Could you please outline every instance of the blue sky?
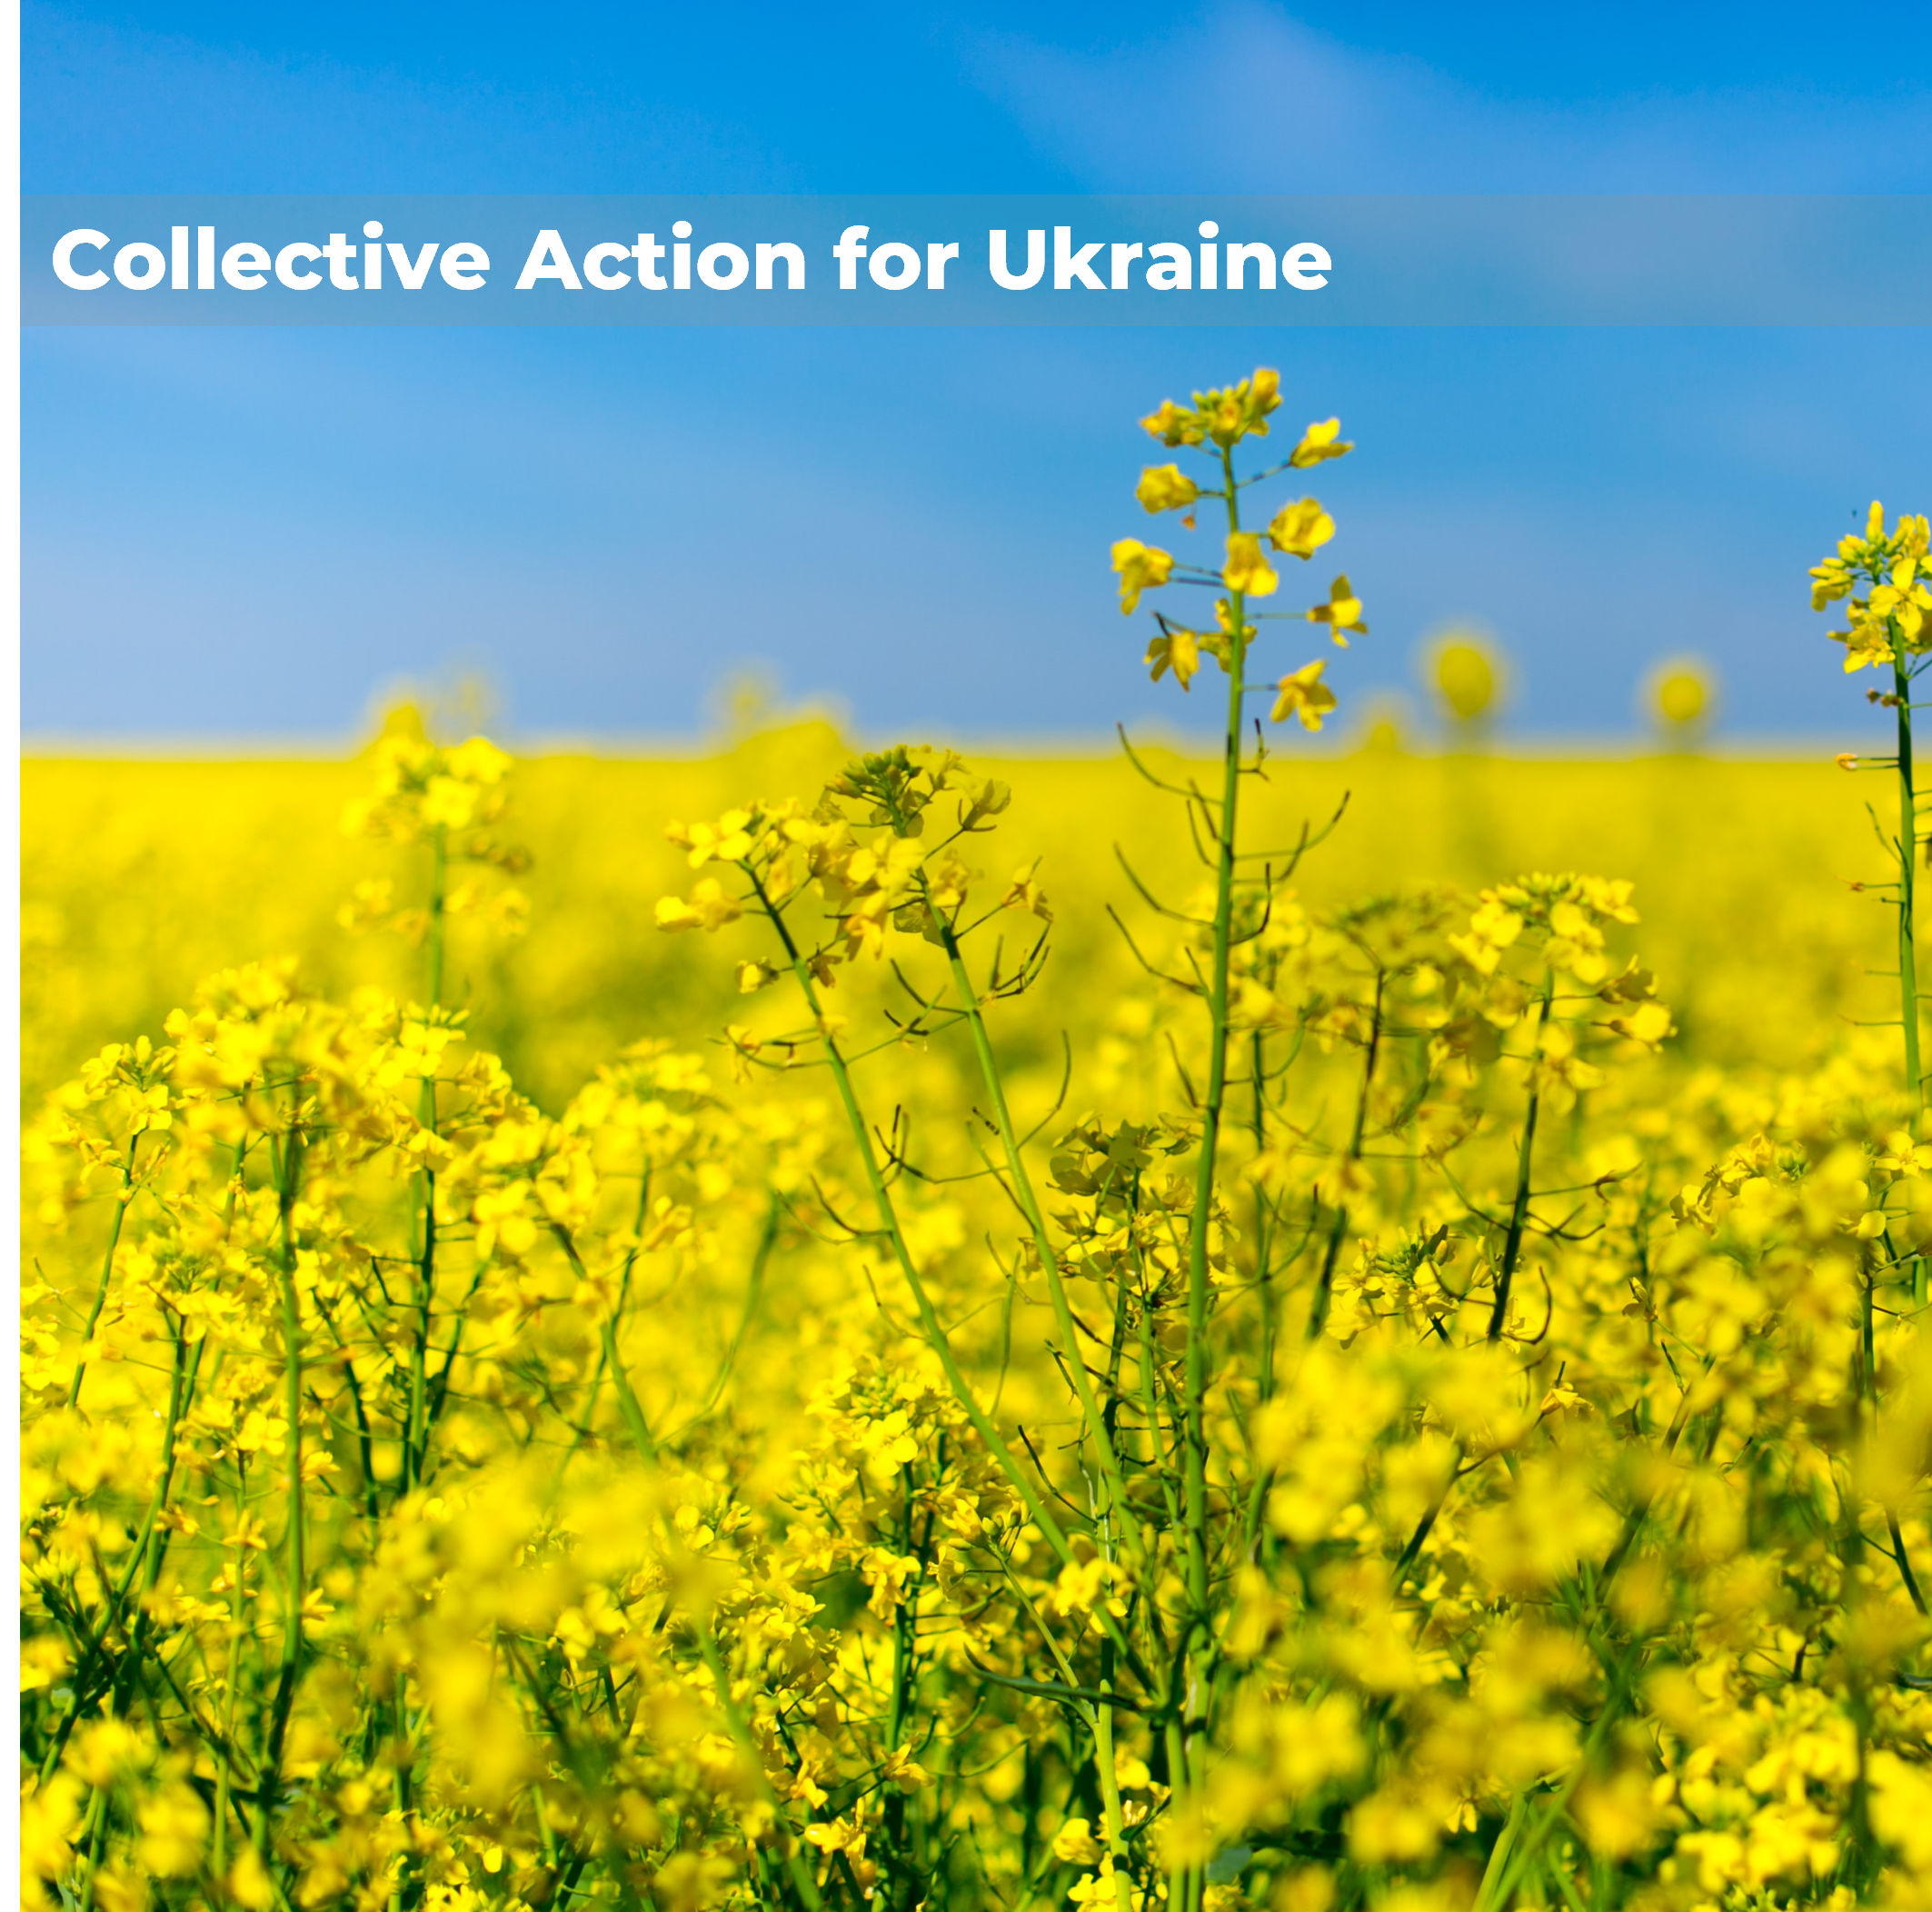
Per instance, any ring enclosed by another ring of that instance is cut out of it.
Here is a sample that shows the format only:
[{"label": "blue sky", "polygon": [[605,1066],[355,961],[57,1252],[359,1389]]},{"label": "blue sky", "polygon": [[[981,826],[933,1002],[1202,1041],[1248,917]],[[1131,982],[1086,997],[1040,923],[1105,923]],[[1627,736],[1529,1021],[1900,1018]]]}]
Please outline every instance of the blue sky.
[{"label": "blue sky", "polygon": [[[1804,571],[1873,496],[1924,509],[1932,385],[1922,331],[792,332],[35,331],[24,344],[25,719],[29,736],[209,742],[344,737],[383,683],[478,670],[498,684],[507,729],[525,736],[694,736],[729,670],[763,660],[791,695],[832,698],[867,732],[1098,739],[1113,721],[1190,709],[1137,669],[1144,635],[1112,611],[1105,544],[1145,526],[1130,491],[1146,448],[1131,420],[1164,394],[1277,363],[1296,419],[1340,412],[1361,453],[1322,476],[1374,633],[1335,669],[1345,694],[1411,682],[1416,645],[1451,620],[1490,627],[1516,662],[1513,725],[1526,738],[1628,734],[1636,684],[1658,656],[1691,649],[1717,662],[1735,736],[1818,736],[1864,721],[1804,600]],[[28,192],[1932,191],[1931,88],[1887,76],[1900,62],[1820,63],[1815,9],[1300,7],[909,10],[735,8],[28,7],[24,15],[24,180]]]}]

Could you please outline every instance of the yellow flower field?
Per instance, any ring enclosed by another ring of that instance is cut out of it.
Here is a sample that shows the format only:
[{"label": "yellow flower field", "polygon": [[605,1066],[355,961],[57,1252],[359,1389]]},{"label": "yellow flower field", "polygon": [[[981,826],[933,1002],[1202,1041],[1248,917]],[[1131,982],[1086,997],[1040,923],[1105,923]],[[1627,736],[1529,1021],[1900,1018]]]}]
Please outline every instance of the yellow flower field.
[{"label": "yellow flower field", "polygon": [[[1316,903],[1441,881],[1473,891],[1507,871],[1570,867],[1615,871],[1634,881],[1647,957],[1668,981],[1681,1034],[1677,1057],[1793,1068],[1820,1059],[1842,1039],[1839,1014],[1885,1014],[1881,988],[1864,997],[1866,970],[1884,967],[1886,931],[1876,904],[1847,886],[1875,869],[1864,807],[1873,785],[1823,761],[1738,762],[1658,756],[1585,761],[1423,756],[1373,747],[1349,756],[1293,754],[1258,797],[1258,841],[1349,803],[1346,824],[1297,877],[1300,892]],[[367,981],[406,991],[416,979],[413,954],[343,932],[336,915],[359,881],[408,879],[407,859],[343,834],[340,813],[368,780],[361,761],[105,761],[30,758],[24,767],[25,1079],[29,1107],[103,1043],[159,1024],[203,977],[246,954],[298,953],[312,986],[338,996]],[[544,755],[517,762],[513,838],[530,850],[531,934],[481,941],[461,978],[475,1024],[543,1102],[558,1105],[608,1056],[645,1030],[701,1044],[737,1016],[730,964],[652,932],[653,902],[679,881],[684,861],[662,835],[669,819],[715,814],[746,793],[816,791],[851,754],[830,727],[810,723],[769,732],[710,757],[673,762]],[[1135,965],[1102,912],[1136,901],[1113,854],[1119,842],[1150,879],[1179,880],[1192,858],[1165,804],[1118,752],[1100,749],[1090,759],[1040,761],[973,752],[974,766],[1014,787],[995,875],[1037,856],[1053,893],[1064,900],[1044,1021],[1090,1032],[1108,991],[1074,987],[1071,971],[1132,978]],[[1168,772],[1178,763],[1157,748],[1148,762]]]},{"label": "yellow flower field", "polygon": [[[1280,403],[1266,373],[1146,421],[1195,467],[1150,466],[1136,495],[1146,513],[1225,512],[1226,543],[1115,545],[1124,607],[1157,621],[1146,665],[1230,720],[1224,757],[1149,749],[1055,762],[852,748],[804,722],[684,763],[505,755],[400,712],[352,762],[32,762],[26,766],[24,1903],[31,1907],[1154,1908],[1761,1907],[1932,1904],[1927,1303],[1932,1155],[1897,960],[1917,849],[1890,862],[1863,806],[1898,802],[1897,771],[1675,755],[1587,762],[1307,746],[1346,689],[1303,652],[1369,639],[1369,581],[1283,574],[1342,534],[1318,500],[1288,498],[1257,532],[1234,458]],[[1849,598],[1851,665],[1887,667],[1907,741],[1925,522],[1873,523],[1816,575],[1824,604]],[[1350,449],[1328,420],[1272,467],[1296,482]],[[1191,576],[1220,594],[1205,631],[1167,614]]]}]

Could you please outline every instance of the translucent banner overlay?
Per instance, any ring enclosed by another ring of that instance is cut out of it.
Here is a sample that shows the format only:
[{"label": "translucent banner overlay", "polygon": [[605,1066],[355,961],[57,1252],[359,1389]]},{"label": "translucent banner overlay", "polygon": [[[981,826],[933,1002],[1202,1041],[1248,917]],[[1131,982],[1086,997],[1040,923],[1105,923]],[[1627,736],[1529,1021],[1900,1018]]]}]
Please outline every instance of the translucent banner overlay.
[{"label": "translucent banner overlay", "polygon": [[1919,325],[1932,322],[1932,195],[1199,196],[30,195],[23,201],[23,319],[27,324],[941,325]]}]

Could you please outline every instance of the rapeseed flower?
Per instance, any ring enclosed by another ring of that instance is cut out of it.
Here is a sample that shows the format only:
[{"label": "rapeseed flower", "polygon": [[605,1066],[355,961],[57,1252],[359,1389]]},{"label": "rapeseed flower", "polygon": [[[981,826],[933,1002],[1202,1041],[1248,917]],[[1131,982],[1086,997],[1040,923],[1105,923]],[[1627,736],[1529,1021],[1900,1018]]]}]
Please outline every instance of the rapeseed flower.
[{"label": "rapeseed flower", "polygon": [[1120,607],[1123,614],[1130,614],[1136,609],[1143,591],[1167,584],[1174,562],[1170,554],[1131,539],[1122,539],[1112,546],[1112,565],[1120,577]]},{"label": "rapeseed flower", "polygon": [[1309,732],[1320,732],[1326,715],[1336,708],[1337,701],[1332,690],[1321,682],[1327,661],[1319,659],[1283,677],[1277,685],[1277,697],[1270,717],[1278,723],[1292,713]]}]

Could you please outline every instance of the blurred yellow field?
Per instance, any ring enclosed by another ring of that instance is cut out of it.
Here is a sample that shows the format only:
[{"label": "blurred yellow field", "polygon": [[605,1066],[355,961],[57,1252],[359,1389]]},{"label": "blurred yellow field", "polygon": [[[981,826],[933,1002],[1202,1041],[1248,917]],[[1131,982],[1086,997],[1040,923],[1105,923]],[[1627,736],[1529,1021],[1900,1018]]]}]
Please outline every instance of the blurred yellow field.
[{"label": "blurred yellow field", "polygon": [[[1865,971],[1885,966],[1886,931],[1873,902],[1847,887],[1875,867],[1865,804],[1877,785],[1822,760],[1759,762],[1658,756],[1588,761],[1418,756],[1393,750],[1278,759],[1254,807],[1280,841],[1349,799],[1346,822],[1296,879],[1312,901],[1439,881],[1472,888],[1522,870],[1588,869],[1632,878],[1648,953],[1677,1008],[1684,1056],[1725,1063],[1793,1064],[1822,1055],[1865,1001]],[[316,988],[339,996],[359,981],[404,985],[396,952],[344,934],[335,913],[357,881],[395,871],[393,853],[342,833],[340,811],[366,776],[355,761],[172,762],[34,759],[24,766],[25,1090],[32,1103],[101,1042],[158,1025],[204,976],[243,957],[295,954]],[[538,1099],[556,1105],[619,1046],[647,1031],[695,1041],[713,1034],[731,997],[729,971],[655,934],[650,912],[682,864],[662,829],[673,818],[714,814],[745,794],[814,790],[850,753],[829,729],[809,724],[761,736],[712,757],[677,762],[543,756],[519,762],[514,836],[531,850],[532,936],[490,952],[464,980],[479,1030]],[[1066,901],[1055,969],[1078,973],[1050,1001],[1076,1034],[1133,961],[1101,912],[1134,901],[1113,849],[1129,845],[1148,879],[1172,884],[1191,868],[1185,837],[1118,750],[1071,762],[972,758],[1016,790],[1001,854],[1015,863],[1039,856],[1045,882]],[[1180,766],[1158,750],[1148,760],[1169,774]]]}]

